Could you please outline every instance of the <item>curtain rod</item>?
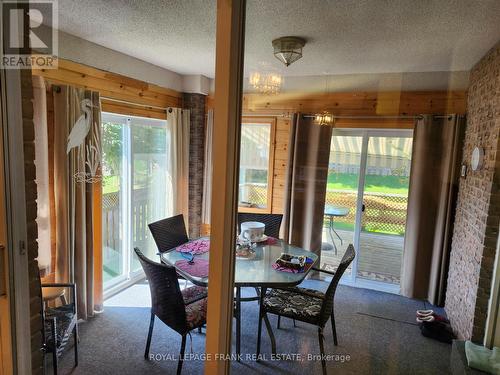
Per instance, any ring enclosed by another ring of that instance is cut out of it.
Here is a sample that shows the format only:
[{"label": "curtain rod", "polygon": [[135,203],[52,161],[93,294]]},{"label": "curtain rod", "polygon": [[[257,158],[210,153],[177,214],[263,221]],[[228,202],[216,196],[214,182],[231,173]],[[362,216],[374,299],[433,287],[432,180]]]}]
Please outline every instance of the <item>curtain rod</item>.
[{"label": "curtain rod", "polygon": [[[419,119],[423,117],[422,115],[407,116],[405,115],[395,115],[393,116],[387,115],[378,116],[374,115],[369,115],[363,116],[359,115],[355,116],[341,115],[331,115],[332,118],[337,119],[379,119],[383,118],[388,119]],[[303,115],[303,117],[310,118],[316,118],[316,115]]]},{"label": "curtain rod", "polygon": [[110,97],[102,96],[101,98],[106,100],[116,102],[130,105],[135,106],[141,107],[158,109],[166,112],[168,108],[151,105],[144,104],[131,102],[129,101],[111,98]]},{"label": "curtain rod", "polygon": [[[421,115],[379,115],[381,116],[373,115],[357,115],[353,116],[345,115],[330,115],[334,119],[422,119],[424,115],[420,114]],[[247,114],[245,113],[241,116],[254,117],[290,117],[290,114]],[[451,114],[445,114],[441,115],[433,115],[434,118],[447,118],[453,115]],[[308,114],[304,114],[303,117],[308,118],[315,118],[317,115]],[[458,115],[458,117],[464,117],[464,115]]]}]

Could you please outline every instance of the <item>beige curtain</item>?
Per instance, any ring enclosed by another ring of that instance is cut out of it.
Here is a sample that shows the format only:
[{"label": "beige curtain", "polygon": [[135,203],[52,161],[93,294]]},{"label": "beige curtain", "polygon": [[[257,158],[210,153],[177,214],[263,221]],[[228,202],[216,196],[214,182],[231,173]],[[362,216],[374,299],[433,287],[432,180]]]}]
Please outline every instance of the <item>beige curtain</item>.
[{"label": "beige curtain", "polygon": [[405,241],[402,270],[401,293],[407,297],[425,299],[436,305],[443,305],[445,292],[454,213],[458,184],[465,124],[465,119],[455,115],[444,117],[426,115],[416,122],[414,135]]},{"label": "beige curtain", "polygon": [[284,239],[290,243],[313,252],[320,257],[321,253],[322,233],[330,147],[332,127],[316,124],[313,118],[300,114],[296,114],[293,119],[290,132],[288,166],[285,196]]},{"label": "beige curtain", "polygon": [[47,121],[47,108],[46,87],[44,79],[39,76],[33,76],[33,109],[34,113],[33,117],[35,132],[35,158],[36,174],[37,196],[37,213],[38,241],[38,263],[42,276],[46,276],[52,272],[51,257],[51,234],[50,211],[49,160],[48,134]]},{"label": "beige curtain", "polygon": [[169,130],[171,138],[170,157],[170,169],[172,174],[173,182],[174,214],[183,214],[186,226],[188,229],[189,208],[188,204],[189,196],[189,153],[190,131],[190,111],[177,108],[168,108],[167,113],[167,127]]},{"label": "beige curtain", "polygon": [[[101,212],[95,212],[95,196],[98,192],[100,185],[99,181],[92,183],[81,180],[82,173],[89,173],[87,146],[100,146],[100,102],[98,93],[62,85],[52,87],[53,99],[54,154],[53,163],[54,184],[56,259],[55,282],[75,282],[77,286],[77,297],[79,318],[86,319],[94,315],[94,311],[101,309],[99,294],[102,294],[102,282],[99,286],[94,284],[95,279],[102,281],[98,274],[100,267],[95,265],[94,255],[98,254],[99,262],[101,249],[97,248],[94,254],[94,246],[99,246],[95,236],[100,229],[95,222],[95,218],[99,216]],[[84,115],[81,108],[82,99],[90,99],[92,106],[90,117],[90,129],[83,144],[67,153],[68,136],[78,118]]]},{"label": "beige curtain", "polygon": [[210,224],[211,206],[212,170],[212,150],[213,128],[213,109],[209,109],[207,117],[207,123],[205,135],[205,150],[204,161],[205,159],[204,169],[202,211],[202,224]]}]

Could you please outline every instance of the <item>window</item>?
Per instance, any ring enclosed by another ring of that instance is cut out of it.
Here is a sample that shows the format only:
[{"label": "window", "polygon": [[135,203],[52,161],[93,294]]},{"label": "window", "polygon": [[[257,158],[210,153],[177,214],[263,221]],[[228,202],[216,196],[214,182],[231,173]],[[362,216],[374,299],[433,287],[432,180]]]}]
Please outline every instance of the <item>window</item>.
[{"label": "window", "polygon": [[244,118],[241,129],[240,169],[239,186],[239,205],[241,211],[260,211],[271,212],[274,144],[275,123],[275,119],[255,118],[257,119]]},{"label": "window", "polygon": [[169,165],[170,133],[167,128],[165,120],[160,120],[103,113],[102,118],[103,164],[103,265],[104,287],[106,289],[142,276],[142,269],[133,249],[137,247],[150,258],[154,258],[157,250],[148,228],[149,223],[172,215],[173,209],[172,180]]}]

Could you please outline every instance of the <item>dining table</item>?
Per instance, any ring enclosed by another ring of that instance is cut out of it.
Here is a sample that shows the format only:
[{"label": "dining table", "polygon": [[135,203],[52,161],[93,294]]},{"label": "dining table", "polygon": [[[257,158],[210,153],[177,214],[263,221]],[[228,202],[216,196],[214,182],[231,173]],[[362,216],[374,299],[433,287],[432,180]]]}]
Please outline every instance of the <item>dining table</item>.
[{"label": "dining table", "polygon": [[[283,288],[296,286],[302,282],[318,260],[318,256],[312,252],[296,246],[289,244],[282,240],[269,238],[266,242],[254,244],[252,249],[253,254],[249,257],[242,257],[236,256],[234,284],[236,289],[235,298],[235,308],[234,315],[236,319],[236,353],[238,359],[240,352],[241,320],[241,302],[253,298],[241,298],[241,287],[253,287],[259,291],[257,299],[262,303],[267,288]],[[209,276],[195,276],[179,265],[186,262],[186,253],[174,249],[161,254],[161,262],[175,267],[178,274],[195,285],[207,287],[209,283]],[[287,272],[272,267],[283,253],[295,256],[304,256],[313,261],[301,272]],[[193,260],[196,265],[197,260],[207,264],[209,260],[210,250],[201,254],[194,255]],[[271,339],[272,347],[276,347],[268,318],[264,316],[264,322]],[[236,240],[235,242],[235,253],[236,251]]]}]

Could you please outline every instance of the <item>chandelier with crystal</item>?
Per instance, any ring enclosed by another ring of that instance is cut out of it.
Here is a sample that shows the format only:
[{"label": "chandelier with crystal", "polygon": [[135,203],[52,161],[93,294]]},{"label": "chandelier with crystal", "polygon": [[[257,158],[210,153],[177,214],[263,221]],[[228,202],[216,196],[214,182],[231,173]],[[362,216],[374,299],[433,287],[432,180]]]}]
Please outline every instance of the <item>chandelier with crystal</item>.
[{"label": "chandelier with crystal", "polygon": [[290,36],[286,36],[288,37],[283,37],[273,40],[272,43],[274,50],[274,56],[288,67],[290,65],[301,58],[302,58],[302,49],[306,42],[303,38]]},{"label": "chandelier with crystal", "polygon": [[249,84],[257,91],[262,94],[271,95],[278,94],[281,88],[283,81],[283,79],[281,75],[274,73],[263,73],[255,72],[250,75],[249,80]]}]

